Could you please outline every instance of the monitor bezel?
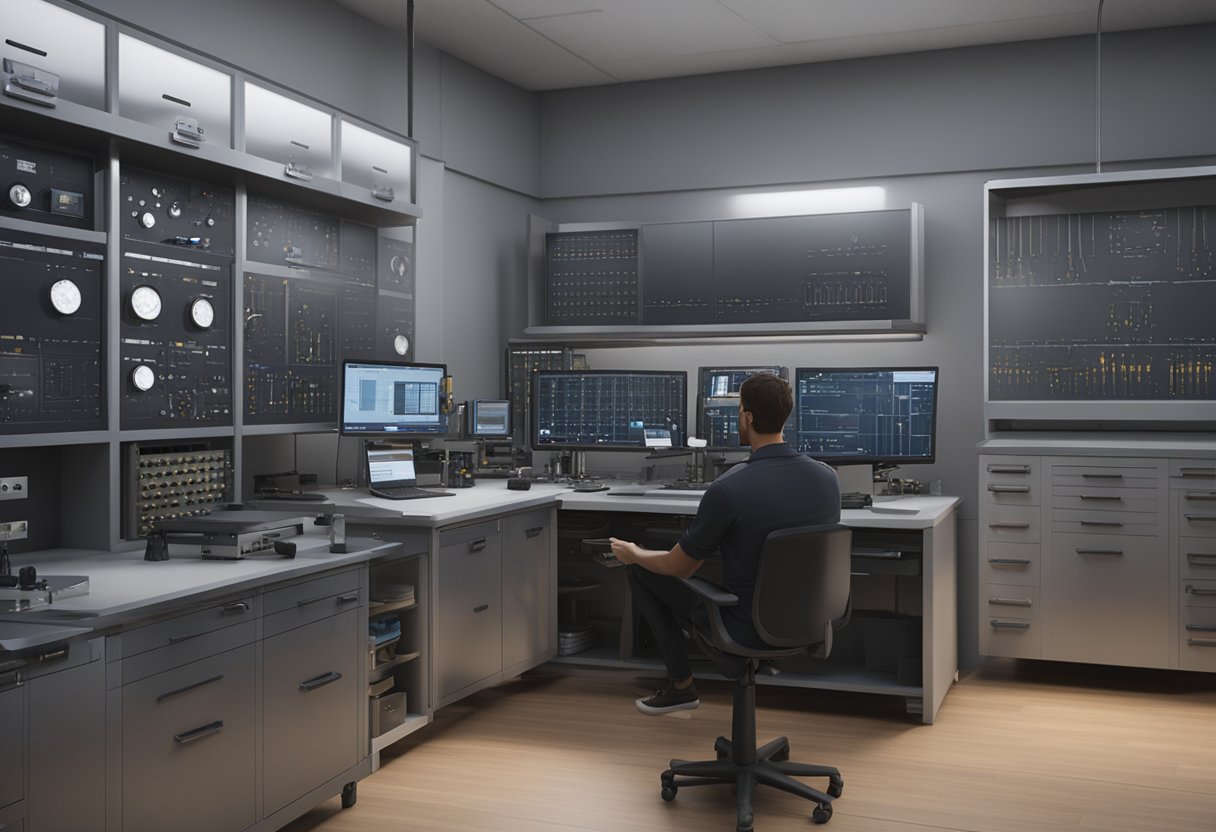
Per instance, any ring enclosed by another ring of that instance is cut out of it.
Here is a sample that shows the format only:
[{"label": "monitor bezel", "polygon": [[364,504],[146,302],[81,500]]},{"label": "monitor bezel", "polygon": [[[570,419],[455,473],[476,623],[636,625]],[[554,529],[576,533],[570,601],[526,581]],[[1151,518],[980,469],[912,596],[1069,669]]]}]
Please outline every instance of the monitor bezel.
[{"label": "monitor bezel", "polygon": [[[510,439],[513,435],[513,428],[511,415],[512,403],[510,399],[476,399],[470,400],[466,418],[466,432],[469,438],[476,439]],[[479,406],[486,404],[505,404],[507,408],[507,427],[504,433],[480,433],[475,430]]]},{"label": "monitor bezel", "polygon": [[[341,436],[349,436],[373,439],[398,438],[406,440],[428,439],[447,436],[449,432],[449,414],[444,411],[446,396],[443,382],[448,376],[447,365],[440,363],[393,361],[377,359],[343,359],[341,366],[341,372],[338,380],[339,386],[339,410],[338,431]],[[351,365],[399,368],[432,368],[440,370],[439,412],[440,420],[436,431],[347,431],[345,390],[348,369]]]},{"label": "monitor bezel", "polygon": [[534,371],[532,378],[532,388],[530,417],[531,421],[529,439],[531,450],[545,452],[579,451],[632,452],[652,453],[656,449],[646,447],[643,442],[637,445],[605,444],[580,445],[560,443],[541,443],[539,435],[539,413],[540,399],[538,392],[541,377],[573,374],[581,376],[614,376],[641,375],[678,377],[683,385],[682,396],[683,407],[681,409],[682,423],[680,427],[686,443],[688,436],[688,372],[681,370],[630,370],[626,369],[600,370],[543,369]]},{"label": "monitor bezel", "polygon": [[795,427],[794,431],[795,447],[801,430],[801,412],[798,406],[799,378],[802,373],[834,373],[901,372],[934,371],[932,427],[931,431],[932,443],[931,453],[927,456],[828,456],[800,450],[803,454],[832,466],[869,464],[874,465],[890,465],[935,464],[938,445],[937,428],[940,391],[940,366],[920,365],[914,366],[826,367],[794,367],[793,389],[795,404]]},{"label": "monitor bezel", "polygon": [[[769,369],[776,369],[781,371],[776,375],[789,383],[790,368],[780,365],[771,365],[764,367],[755,365],[721,366],[700,366],[697,370],[697,387],[695,424],[700,438],[709,438],[700,436],[700,432],[704,425],[704,402],[705,396],[704,377],[706,370],[731,372],[745,370],[752,370],[759,372]],[[718,445],[708,444],[704,450],[708,452],[729,452],[734,451],[749,452],[749,448],[744,445]],[[789,428],[795,419],[795,415],[792,411],[782,432],[789,441]]]}]

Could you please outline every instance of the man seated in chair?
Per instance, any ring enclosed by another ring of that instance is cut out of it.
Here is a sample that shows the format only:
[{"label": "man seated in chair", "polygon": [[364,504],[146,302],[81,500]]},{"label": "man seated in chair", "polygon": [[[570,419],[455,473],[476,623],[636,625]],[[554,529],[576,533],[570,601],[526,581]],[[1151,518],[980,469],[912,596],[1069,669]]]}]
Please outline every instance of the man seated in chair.
[{"label": "man seated in chair", "polygon": [[668,683],[661,691],[636,701],[637,708],[648,715],[698,707],[699,701],[683,637],[684,621],[691,621],[699,603],[695,594],[682,580],[694,574],[706,558],[716,551],[722,552],[724,589],[740,597],[738,605],[723,609],[727,631],[738,643],[751,647],[764,646],[751,621],[753,593],[762,545],[768,533],[776,529],[840,522],[840,492],[836,474],[830,467],[797,452],[783,441],[782,428],[792,412],[793,398],[789,383],[771,374],[755,374],[741,384],[738,422],[739,444],[749,446],[752,452],[746,463],[732,467],[709,486],[689,527],[670,551],[645,550],[635,543],[612,538],[612,552],[626,565],[629,583],[635,600],[654,633],[667,669]]}]

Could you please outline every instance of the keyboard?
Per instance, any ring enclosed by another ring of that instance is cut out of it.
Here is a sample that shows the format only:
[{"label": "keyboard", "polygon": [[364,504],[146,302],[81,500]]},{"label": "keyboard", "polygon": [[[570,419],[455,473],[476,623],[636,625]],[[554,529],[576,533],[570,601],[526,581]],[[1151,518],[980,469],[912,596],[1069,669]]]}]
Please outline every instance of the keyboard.
[{"label": "keyboard", "polygon": [[374,496],[395,500],[417,499],[446,496],[454,496],[454,492],[424,489],[412,486],[399,486],[395,487],[374,488],[368,490]]},{"label": "keyboard", "polygon": [[272,492],[255,494],[252,499],[257,500],[310,501],[324,501],[328,498],[323,494],[314,492]]}]

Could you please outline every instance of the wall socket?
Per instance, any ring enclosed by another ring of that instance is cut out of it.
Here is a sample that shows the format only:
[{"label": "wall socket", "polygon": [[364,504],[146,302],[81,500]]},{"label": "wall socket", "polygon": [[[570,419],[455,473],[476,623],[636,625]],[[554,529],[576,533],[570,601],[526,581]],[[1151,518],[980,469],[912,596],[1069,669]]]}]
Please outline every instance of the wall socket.
[{"label": "wall socket", "polygon": [[23,499],[28,498],[28,478],[24,476],[0,478],[0,501],[6,500]]},{"label": "wall socket", "polygon": [[0,541],[20,540],[27,539],[28,535],[28,525],[27,521],[21,520],[15,521],[4,521],[0,522]]}]

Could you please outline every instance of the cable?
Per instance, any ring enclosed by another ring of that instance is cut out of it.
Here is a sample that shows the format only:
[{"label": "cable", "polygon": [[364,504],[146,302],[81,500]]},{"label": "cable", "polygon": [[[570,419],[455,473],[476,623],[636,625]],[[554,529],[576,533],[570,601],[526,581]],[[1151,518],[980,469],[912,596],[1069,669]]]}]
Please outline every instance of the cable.
[{"label": "cable", "polygon": [[1101,173],[1102,168],[1101,139],[1101,53],[1102,15],[1105,0],[1099,0],[1098,5],[1096,35],[1096,63],[1095,138],[1096,172]]}]

